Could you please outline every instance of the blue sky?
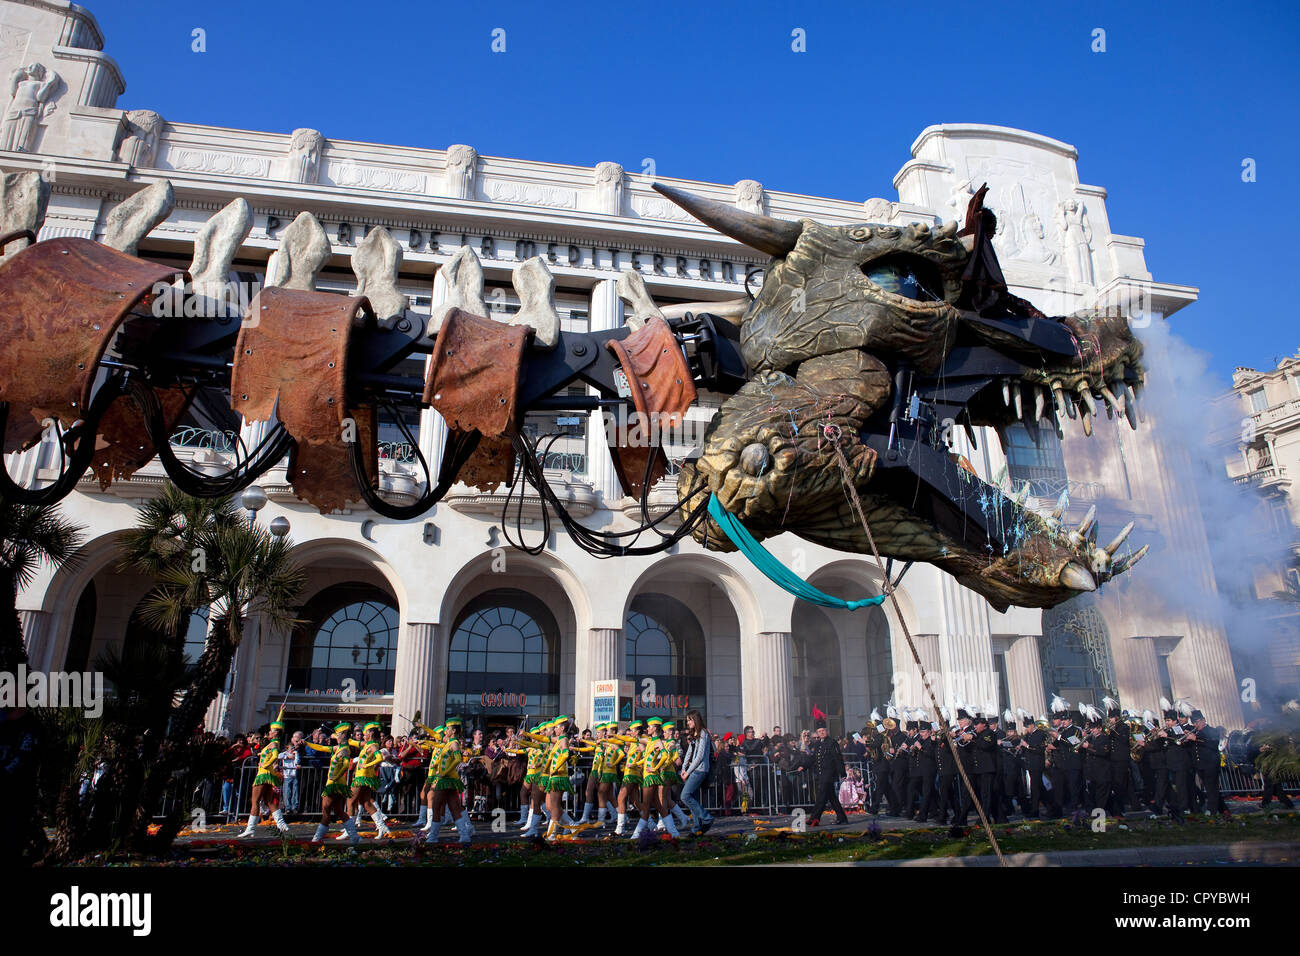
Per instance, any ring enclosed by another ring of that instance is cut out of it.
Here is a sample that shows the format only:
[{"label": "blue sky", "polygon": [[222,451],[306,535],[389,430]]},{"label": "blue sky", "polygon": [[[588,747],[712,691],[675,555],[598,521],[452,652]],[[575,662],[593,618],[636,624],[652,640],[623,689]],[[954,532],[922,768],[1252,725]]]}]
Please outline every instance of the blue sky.
[{"label": "blue sky", "polygon": [[[1235,365],[1262,367],[1300,347],[1295,305],[1285,294],[1300,203],[1297,58],[1300,6],[1288,3],[854,3],[392,3],[87,0],[128,83],[122,107],[155,109],[168,119],[270,131],[313,126],[329,137],[437,148],[464,141],[485,154],[589,165],[611,159],[636,172],[652,156],[660,174],[727,183],[750,177],[776,189],[857,200],[895,195],[890,184],[917,133],[931,123],[978,122],[1025,128],[1074,144],[1083,182],[1107,187],[1112,229],[1145,238],[1147,263],[1156,280],[1199,286],[1202,299],[1173,318],[1176,331],[1213,356],[1212,369],[1226,380]],[[192,29],[205,29],[207,53],[191,52]],[[791,52],[791,30],[805,30],[807,53]],[[1091,52],[1093,28],[1106,30],[1106,53]],[[490,51],[494,28],[505,29],[506,53]],[[1257,181],[1242,182],[1242,160],[1257,162]]]}]

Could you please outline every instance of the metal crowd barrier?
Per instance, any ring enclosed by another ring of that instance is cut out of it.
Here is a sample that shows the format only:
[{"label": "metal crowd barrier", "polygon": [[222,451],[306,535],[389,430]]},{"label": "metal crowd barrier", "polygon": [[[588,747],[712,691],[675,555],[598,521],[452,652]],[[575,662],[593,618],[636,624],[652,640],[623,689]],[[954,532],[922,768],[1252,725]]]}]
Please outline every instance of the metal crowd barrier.
[{"label": "metal crowd barrier", "polygon": [[[745,792],[749,814],[776,815],[791,813],[795,807],[813,808],[817,795],[812,770],[784,771],[765,756],[745,758],[743,776],[737,773],[738,761],[733,760],[724,768],[716,768],[695,796],[710,814],[740,813]],[[165,816],[182,800],[188,816],[200,807],[209,821],[225,816],[231,821],[246,815],[258,761],[249,757],[233,772],[228,811],[223,798],[224,777],[202,783],[187,795],[170,788],[158,815]],[[425,776],[424,768],[394,770],[392,784],[388,785],[387,768],[381,768],[380,806],[389,816],[415,819],[421,807],[419,795]],[[500,785],[471,777],[462,799],[474,818],[484,818],[499,807],[515,814],[520,808],[520,787]],[[327,767],[324,763],[297,768],[297,807],[290,805],[290,787],[282,788],[282,808],[289,817],[311,817],[318,813]],[[1255,769],[1231,764],[1220,768],[1220,791],[1222,795],[1243,796],[1260,795],[1263,780]],[[570,813],[580,813],[585,799],[584,792],[592,761],[586,754],[578,759],[573,777],[575,791],[563,800]],[[871,805],[877,784],[870,762],[848,755],[844,759],[846,770],[856,772],[862,781],[863,807]],[[1282,781],[1287,791],[1300,791],[1300,779],[1286,778]]]}]

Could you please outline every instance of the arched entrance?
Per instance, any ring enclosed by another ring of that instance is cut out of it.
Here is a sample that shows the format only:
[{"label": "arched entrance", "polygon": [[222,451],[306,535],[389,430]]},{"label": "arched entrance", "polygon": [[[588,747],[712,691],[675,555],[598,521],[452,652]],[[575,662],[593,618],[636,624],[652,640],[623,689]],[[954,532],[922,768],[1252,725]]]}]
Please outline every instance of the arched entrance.
[{"label": "arched entrance", "polygon": [[295,628],[291,638],[285,685],[296,693],[354,695],[358,698],[393,694],[398,634],[398,608],[391,596],[376,586],[359,582],[348,582],[333,585],[319,592],[304,605],[299,616],[305,623]]},{"label": "arched entrance", "polygon": [[827,714],[828,731],[837,738],[845,732],[844,702],[840,645],[835,626],[819,606],[801,602],[796,605],[792,620],[791,693],[795,724],[787,733],[811,727],[814,706]]},{"label": "arched entrance", "polygon": [[490,734],[495,729],[518,725],[534,715],[556,714],[560,709],[560,628],[548,605],[535,595],[516,588],[494,588],[470,600],[458,614],[451,632],[446,670],[446,713],[463,717],[468,725]]},{"label": "arched entrance", "polygon": [[633,596],[625,617],[624,628],[628,679],[635,684],[638,717],[657,716],[681,720],[690,709],[698,709],[707,721],[707,674],[704,633],[700,623],[690,609],[680,601],[665,594],[651,592]]}]

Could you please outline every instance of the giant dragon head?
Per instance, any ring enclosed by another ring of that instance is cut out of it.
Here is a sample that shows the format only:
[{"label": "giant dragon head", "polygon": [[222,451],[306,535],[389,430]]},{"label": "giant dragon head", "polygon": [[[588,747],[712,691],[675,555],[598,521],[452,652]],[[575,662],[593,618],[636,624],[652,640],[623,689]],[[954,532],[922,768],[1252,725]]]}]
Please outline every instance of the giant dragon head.
[{"label": "giant dragon head", "polygon": [[[678,489],[685,495],[702,480],[758,539],[786,531],[835,549],[869,553],[873,542],[883,557],[934,563],[1002,609],[1011,605],[1051,607],[1128,569],[1145,551],[1119,553],[1132,524],[1099,547],[1093,510],[1075,527],[1062,526],[1066,494],[1049,514],[1036,512],[983,480],[950,446],[954,429],[991,426],[1001,438],[1006,428],[1019,422],[1037,442],[1044,427],[1059,435],[1067,420],[1078,419],[1089,436],[1100,407],[1137,427],[1136,390],[1143,384],[1142,351],[1123,314],[1099,312],[1051,318],[1009,292],[991,243],[997,218],[983,206],[984,189],[972,199],[965,226],[825,225],[809,220],[789,222],[740,210],[658,184],[654,187],[707,225],[771,257],[762,288],[740,321],[740,346],[750,374],[745,385],[723,405],[707,432],[701,456],[684,466]],[[708,547],[727,551],[730,542],[711,522],[695,534]],[[846,483],[856,491],[871,535],[856,515]]]}]

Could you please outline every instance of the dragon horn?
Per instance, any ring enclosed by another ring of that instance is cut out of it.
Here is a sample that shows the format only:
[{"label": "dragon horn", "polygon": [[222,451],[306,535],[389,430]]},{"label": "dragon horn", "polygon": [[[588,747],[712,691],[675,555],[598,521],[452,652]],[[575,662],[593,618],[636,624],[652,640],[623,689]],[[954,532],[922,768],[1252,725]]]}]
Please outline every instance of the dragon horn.
[{"label": "dragon horn", "polygon": [[803,228],[802,224],[740,210],[731,205],[697,196],[691,193],[655,182],[652,188],[702,222],[750,247],[774,257],[784,257],[795,247]]}]

